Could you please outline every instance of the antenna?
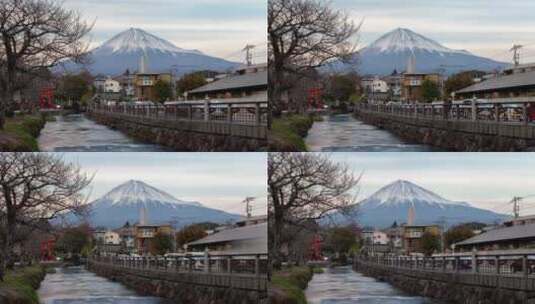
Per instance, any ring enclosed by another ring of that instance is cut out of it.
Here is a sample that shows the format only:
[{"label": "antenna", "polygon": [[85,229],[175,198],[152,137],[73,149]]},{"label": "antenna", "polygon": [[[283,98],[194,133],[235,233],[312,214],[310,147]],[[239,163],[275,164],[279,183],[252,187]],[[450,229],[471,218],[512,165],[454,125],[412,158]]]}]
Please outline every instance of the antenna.
[{"label": "antenna", "polygon": [[513,52],[513,61],[515,66],[518,66],[520,63],[520,55],[519,50],[524,46],[520,45],[514,44],[512,48],[509,50]]},{"label": "antenna", "polygon": [[252,64],[252,57],[253,59],[252,49],[256,48],[255,47],[254,45],[248,44],[247,44],[243,50],[244,51],[246,52],[246,62],[247,66],[251,66]]},{"label": "antenna", "polygon": [[243,202],[246,203],[246,210],[247,218],[251,218],[252,206],[249,204],[257,198],[253,197],[246,197]]}]

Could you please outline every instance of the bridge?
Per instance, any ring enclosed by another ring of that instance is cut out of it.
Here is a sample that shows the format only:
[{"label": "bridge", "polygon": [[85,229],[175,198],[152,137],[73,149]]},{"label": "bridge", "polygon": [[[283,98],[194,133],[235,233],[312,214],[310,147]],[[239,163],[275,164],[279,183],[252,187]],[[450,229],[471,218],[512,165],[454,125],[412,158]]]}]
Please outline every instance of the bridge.
[{"label": "bridge", "polygon": [[508,98],[485,100],[467,100],[448,103],[441,102],[401,104],[397,103],[385,104],[377,104],[359,103],[355,108],[355,115],[364,122],[386,129],[407,140],[413,142],[427,144],[448,150],[459,151],[527,151],[535,149],[535,97],[526,97],[524,98]]},{"label": "bridge", "polygon": [[192,101],[168,102],[159,105],[143,103],[101,104],[92,104],[88,109],[88,116],[98,122],[124,132],[133,137],[143,141],[162,145],[178,151],[254,151],[264,148],[267,144],[268,102],[266,98],[237,98],[231,99]]},{"label": "bridge", "polygon": [[95,256],[88,260],[88,269],[104,277],[118,281],[144,295],[149,295],[171,299],[177,303],[212,303],[216,304],[223,303],[267,303],[268,263],[267,254],[241,254],[237,253],[211,254],[207,252],[200,254],[176,254],[166,257],[99,257]]},{"label": "bridge", "polygon": [[458,303],[485,303],[500,304],[504,303],[517,304],[535,303],[535,250],[513,250],[511,251],[487,251],[451,254],[441,254],[428,257],[400,256],[356,256],[353,265],[355,270],[379,279],[384,280],[405,291],[423,296],[437,298]]}]

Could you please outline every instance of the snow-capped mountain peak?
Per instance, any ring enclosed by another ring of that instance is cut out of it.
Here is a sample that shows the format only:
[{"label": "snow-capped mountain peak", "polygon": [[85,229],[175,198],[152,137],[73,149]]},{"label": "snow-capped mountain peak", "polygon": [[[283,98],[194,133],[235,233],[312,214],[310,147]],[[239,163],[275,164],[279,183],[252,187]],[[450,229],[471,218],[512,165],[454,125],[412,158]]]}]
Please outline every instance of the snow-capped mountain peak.
[{"label": "snow-capped mountain peak", "polygon": [[99,200],[112,205],[123,205],[138,204],[140,203],[145,204],[149,202],[158,202],[168,204],[201,206],[199,203],[182,201],[163,191],[149,185],[141,181],[134,180],[130,180],[114,188],[106,194]]},{"label": "snow-capped mountain peak", "polygon": [[166,53],[190,53],[203,54],[196,50],[186,50],[178,47],[166,40],[162,39],[139,28],[131,28],[116,35],[96,49],[102,51],[106,50],[115,53],[127,53],[141,50],[145,51],[150,50],[154,50]]},{"label": "snow-capped mountain peak", "polygon": [[468,54],[468,52],[464,51],[450,49],[431,39],[405,28],[399,28],[387,33],[368,46],[367,49],[372,49],[384,53],[391,53],[407,51],[424,50],[431,52],[448,53],[463,53]]},{"label": "snow-capped mountain peak", "polygon": [[398,180],[383,187],[369,197],[366,201],[370,202],[376,205],[389,205],[404,204],[408,203],[413,204],[416,202],[424,202],[435,205],[467,205],[464,203],[454,202],[446,199],[411,182],[404,180]]}]

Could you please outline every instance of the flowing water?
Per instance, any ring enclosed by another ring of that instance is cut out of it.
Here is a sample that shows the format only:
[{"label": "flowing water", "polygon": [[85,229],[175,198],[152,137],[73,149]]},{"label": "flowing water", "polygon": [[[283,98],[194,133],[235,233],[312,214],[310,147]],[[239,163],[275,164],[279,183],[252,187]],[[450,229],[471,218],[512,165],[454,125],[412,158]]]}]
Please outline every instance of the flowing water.
[{"label": "flowing water", "polygon": [[359,273],[355,272],[349,267],[338,267],[336,268],[325,269],[325,272],[321,274],[315,274],[313,278],[309,283],[305,293],[309,304],[440,304],[440,302],[426,298],[411,296],[406,294],[387,283],[378,281],[372,278],[364,276]]},{"label": "flowing water", "polygon": [[74,115],[56,116],[56,121],[51,122],[47,122],[38,139],[39,149],[43,151],[70,152],[68,151],[91,152],[142,152],[165,151],[165,148],[157,145],[147,144],[141,143],[130,138],[120,132],[96,123],[82,115]]},{"label": "flowing water", "polygon": [[55,273],[51,274],[47,274],[38,291],[40,303],[45,304],[125,304],[169,304],[170,302],[160,298],[139,296],[133,291],[128,289],[119,283],[97,276],[81,267],[70,267],[66,268],[57,268]]},{"label": "flowing water", "polygon": [[350,152],[400,152],[404,151],[411,152],[432,151],[433,147],[419,144],[410,144],[389,132],[364,123],[356,119],[350,114],[340,114],[338,115],[324,116],[323,121],[314,123],[307,136],[305,141],[310,151]]}]

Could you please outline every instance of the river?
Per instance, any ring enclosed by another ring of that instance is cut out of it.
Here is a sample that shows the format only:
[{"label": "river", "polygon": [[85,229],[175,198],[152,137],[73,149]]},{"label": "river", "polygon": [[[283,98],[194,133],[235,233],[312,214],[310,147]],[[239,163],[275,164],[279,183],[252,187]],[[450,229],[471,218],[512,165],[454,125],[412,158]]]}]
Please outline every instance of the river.
[{"label": "river", "polygon": [[40,303],[45,304],[83,304],[87,303],[96,304],[167,304],[171,302],[160,298],[138,296],[135,292],[127,288],[120,284],[95,275],[81,267],[71,267],[67,268],[56,268],[56,273],[51,274],[47,274],[38,291]]},{"label": "river", "polygon": [[440,302],[426,298],[410,296],[395,288],[389,284],[384,282],[380,282],[372,278],[364,276],[352,270],[350,267],[327,268],[323,274],[315,274],[313,278],[309,283],[305,293],[309,304],[440,304]]},{"label": "river", "polygon": [[305,141],[310,151],[345,152],[400,152],[404,151],[411,152],[432,151],[433,147],[419,144],[410,144],[405,142],[398,137],[389,132],[368,124],[366,124],[356,119],[350,114],[340,114],[338,115],[324,116],[323,121],[315,122],[309,131]]},{"label": "river", "polygon": [[141,143],[129,137],[118,131],[96,123],[82,115],[74,115],[56,116],[56,121],[47,122],[38,139],[38,143],[40,151],[46,151],[67,152],[71,151],[86,152],[141,152],[166,151],[166,148],[156,145]]}]

